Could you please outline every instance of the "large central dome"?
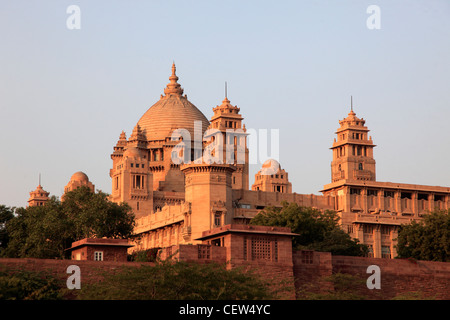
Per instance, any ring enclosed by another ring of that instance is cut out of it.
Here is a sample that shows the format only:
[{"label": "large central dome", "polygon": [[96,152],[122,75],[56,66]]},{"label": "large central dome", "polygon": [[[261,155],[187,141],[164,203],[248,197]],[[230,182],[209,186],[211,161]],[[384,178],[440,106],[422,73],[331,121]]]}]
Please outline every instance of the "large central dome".
[{"label": "large central dome", "polygon": [[167,137],[170,137],[172,132],[176,129],[185,129],[189,131],[191,135],[191,140],[194,140],[194,121],[200,121],[202,125],[202,135],[209,125],[209,121],[199,109],[187,100],[186,96],[183,96],[183,90],[177,80],[175,63],[172,66],[172,74],[170,77],[170,82],[164,90],[165,95],[162,95],[160,100],[148,109],[138,122],[138,124],[145,136],[147,141],[159,140],[163,140]]}]

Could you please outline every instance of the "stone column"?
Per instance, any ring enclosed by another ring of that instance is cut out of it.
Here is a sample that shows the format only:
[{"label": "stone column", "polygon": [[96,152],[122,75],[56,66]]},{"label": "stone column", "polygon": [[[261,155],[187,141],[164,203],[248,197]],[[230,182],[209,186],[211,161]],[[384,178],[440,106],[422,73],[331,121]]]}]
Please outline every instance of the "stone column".
[{"label": "stone column", "polygon": [[385,211],[385,204],[384,193],[384,189],[380,189],[378,192],[378,197],[379,205],[378,207],[380,211]]},{"label": "stone column", "polygon": [[382,257],[381,250],[381,225],[378,224],[374,226],[373,235],[373,245],[374,257],[376,258],[380,258]]},{"label": "stone column", "polygon": [[361,201],[362,209],[364,214],[368,214],[369,213],[368,210],[369,209],[368,207],[367,190],[366,188],[362,188],[361,191]]},{"label": "stone column", "polygon": [[401,203],[401,195],[400,191],[395,191],[394,194],[394,208],[397,214],[397,215],[401,215],[402,210]]},{"label": "stone column", "polygon": [[391,243],[390,247],[391,253],[391,258],[395,258],[397,255],[397,251],[395,246],[397,245],[398,231],[398,226],[394,226],[391,228],[390,237]]},{"label": "stone column", "polygon": [[412,209],[415,217],[418,217],[419,213],[418,193],[418,192],[419,191],[414,191],[416,192],[412,192]]}]

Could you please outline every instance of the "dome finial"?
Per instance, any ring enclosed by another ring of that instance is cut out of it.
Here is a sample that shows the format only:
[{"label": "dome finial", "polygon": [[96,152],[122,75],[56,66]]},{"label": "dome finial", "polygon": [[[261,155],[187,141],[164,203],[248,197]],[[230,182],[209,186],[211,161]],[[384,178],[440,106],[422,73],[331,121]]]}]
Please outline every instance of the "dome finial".
[{"label": "dome finial", "polygon": [[183,94],[183,90],[178,82],[177,82],[179,78],[176,75],[176,68],[175,63],[173,60],[172,69],[172,73],[170,77],[169,78],[170,82],[166,87],[164,90],[165,95],[170,94],[174,94],[181,95]]}]

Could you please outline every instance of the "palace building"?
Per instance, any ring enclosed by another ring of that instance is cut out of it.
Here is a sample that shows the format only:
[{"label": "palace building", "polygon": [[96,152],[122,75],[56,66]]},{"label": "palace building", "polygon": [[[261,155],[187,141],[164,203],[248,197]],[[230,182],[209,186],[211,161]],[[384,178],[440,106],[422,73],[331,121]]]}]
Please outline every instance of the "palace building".
[{"label": "palace building", "polygon": [[[267,160],[255,176],[254,184],[249,187],[249,151],[247,145],[247,133],[240,108],[231,104],[226,95],[221,104],[213,108],[210,120],[195,106],[189,101],[179,83],[174,63],[169,81],[159,100],[148,109],[137,122],[129,137],[122,131],[111,155],[112,163],[110,174],[112,185],[110,200],[117,203],[126,202],[131,206],[136,217],[135,233],[141,235],[141,240],[130,250],[141,250],[153,248],[165,248],[175,245],[202,243],[203,233],[226,225],[244,225],[267,206],[280,206],[283,201],[294,202],[301,206],[337,211],[342,228],[354,238],[370,247],[370,257],[392,258],[396,256],[395,245],[399,226],[420,220],[422,216],[435,209],[448,209],[450,205],[450,188],[376,181],[375,145],[363,118],[357,118],[352,105],[347,117],[340,121],[332,147],[331,182],[323,187],[321,195],[293,193],[287,173],[276,160]],[[83,172],[74,173],[64,192],[83,185],[95,188]],[[49,197],[39,185],[38,190],[31,193],[30,205],[39,205]]]},{"label": "palace building", "polygon": [[376,181],[375,161],[373,154],[374,145],[368,129],[365,125],[365,119],[356,117],[353,108],[347,117],[339,122],[340,126],[336,132],[337,137],[331,148],[333,152],[333,160],[331,164],[331,183],[324,186],[322,192],[325,197],[331,197],[334,201],[334,209],[340,215],[342,227],[354,238],[369,246],[370,256],[391,258],[396,256],[395,243],[399,226],[420,220],[422,216],[435,209],[446,210],[450,208],[450,187],[430,186]]}]

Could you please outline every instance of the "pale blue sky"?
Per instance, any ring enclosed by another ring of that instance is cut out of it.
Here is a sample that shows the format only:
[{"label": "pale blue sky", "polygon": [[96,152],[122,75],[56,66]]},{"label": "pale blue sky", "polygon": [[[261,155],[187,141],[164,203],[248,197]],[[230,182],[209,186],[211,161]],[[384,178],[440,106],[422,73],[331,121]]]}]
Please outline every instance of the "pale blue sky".
[{"label": "pale blue sky", "polygon": [[[280,158],[282,167],[288,171],[294,192],[318,194],[323,185],[330,182],[331,145],[340,120],[348,114],[351,94],[357,116],[365,118],[376,146],[377,180],[431,185],[450,186],[450,126],[450,2],[446,0],[400,1],[326,0],[292,1],[73,1],[58,0],[48,1],[0,0],[0,205],[25,206],[30,192],[36,188],[40,172],[43,187],[53,195],[60,196],[71,175],[77,171],[84,171],[97,188],[109,193],[111,189],[109,173],[112,163],[110,155],[121,131],[125,130],[128,135],[144,112],[158,100],[168,82],[172,61],[176,62],[179,80],[189,99],[210,119],[214,108],[224,98],[224,82],[228,81],[228,98],[240,107],[247,128],[280,130]],[[70,30],[66,28],[67,7],[74,4],[81,8],[81,30]],[[381,30],[370,30],[366,27],[367,7],[373,4],[381,8]],[[250,184],[258,166],[252,166]]]}]

